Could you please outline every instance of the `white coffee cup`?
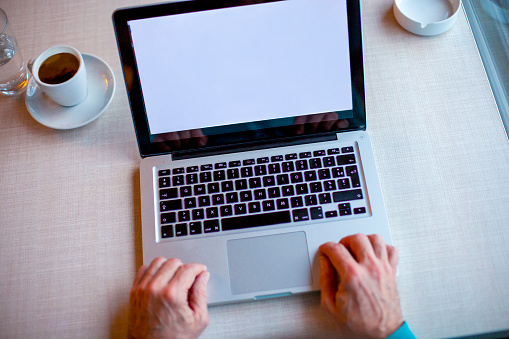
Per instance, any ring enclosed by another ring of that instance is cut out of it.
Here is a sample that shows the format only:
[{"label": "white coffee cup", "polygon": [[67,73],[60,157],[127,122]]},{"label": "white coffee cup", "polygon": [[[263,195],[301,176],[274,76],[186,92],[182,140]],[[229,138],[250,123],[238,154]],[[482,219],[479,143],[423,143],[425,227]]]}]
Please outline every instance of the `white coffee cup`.
[{"label": "white coffee cup", "polygon": [[[54,46],[41,53],[35,60],[32,65],[31,69],[33,77],[42,91],[50,98],[57,103],[63,106],[73,106],[78,104],[86,98],[87,94],[87,76],[84,61],[80,52],[74,48],[69,46]],[[60,67],[64,64],[60,61],[67,56],[70,62],[68,67]],[[45,70],[52,69],[54,74],[46,72],[47,76],[40,74],[41,66]],[[65,55],[67,53],[73,55],[78,61],[77,70],[75,61],[72,57]]]}]

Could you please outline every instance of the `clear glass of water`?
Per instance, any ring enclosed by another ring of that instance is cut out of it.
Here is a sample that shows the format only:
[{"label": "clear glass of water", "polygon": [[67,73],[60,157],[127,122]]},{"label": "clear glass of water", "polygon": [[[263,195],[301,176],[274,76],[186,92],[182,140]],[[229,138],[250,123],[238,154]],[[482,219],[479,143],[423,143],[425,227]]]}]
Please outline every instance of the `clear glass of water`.
[{"label": "clear glass of water", "polygon": [[28,77],[27,70],[17,44],[15,37],[8,24],[7,14],[0,8],[0,79],[0,93],[7,95],[15,95],[24,91],[28,82]]}]

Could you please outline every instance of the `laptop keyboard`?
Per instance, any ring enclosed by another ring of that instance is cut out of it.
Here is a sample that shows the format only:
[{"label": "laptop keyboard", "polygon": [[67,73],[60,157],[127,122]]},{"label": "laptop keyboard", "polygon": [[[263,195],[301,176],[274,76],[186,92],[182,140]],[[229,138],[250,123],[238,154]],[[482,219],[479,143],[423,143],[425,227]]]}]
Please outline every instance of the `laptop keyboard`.
[{"label": "laptop keyboard", "polygon": [[257,227],[282,224],[299,224],[309,221],[330,220],[358,216],[364,216],[368,213],[354,145],[338,148],[318,149],[304,152],[283,154],[253,158],[158,170],[158,184],[160,235],[161,239],[213,234]]}]

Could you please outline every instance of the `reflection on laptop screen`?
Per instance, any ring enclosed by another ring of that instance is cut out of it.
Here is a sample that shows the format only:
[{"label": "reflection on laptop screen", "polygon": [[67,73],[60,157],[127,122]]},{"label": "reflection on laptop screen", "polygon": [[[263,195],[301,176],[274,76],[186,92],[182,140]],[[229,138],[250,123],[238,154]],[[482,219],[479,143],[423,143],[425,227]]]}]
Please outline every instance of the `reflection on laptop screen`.
[{"label": "reflection on laptop screen", "polygon": [[290,0],[128,21],[151,135],[156,134],[234,124],[299,116],[334,111],[351,111],[353,107],[351,81],[346,1],[328,0]]}]

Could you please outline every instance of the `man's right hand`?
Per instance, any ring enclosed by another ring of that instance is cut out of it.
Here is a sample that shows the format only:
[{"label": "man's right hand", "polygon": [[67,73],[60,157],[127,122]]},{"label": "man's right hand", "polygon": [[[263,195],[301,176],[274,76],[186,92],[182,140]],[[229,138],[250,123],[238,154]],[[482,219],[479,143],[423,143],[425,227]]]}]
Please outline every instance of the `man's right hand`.
[{"label": "man's right hand", "polygon": [[358,336],[374,338],[386,338],[398,329],[403,323],[396,283],[396,272],[398,260],[398,253],[396,248],[386,244],[380,235],[364,235],[358,234],[344,238],[338,243],[329,242],[320,246],[320,280],[322,308],[329,312]]}]

